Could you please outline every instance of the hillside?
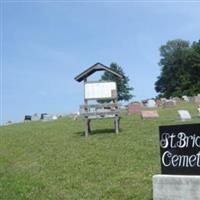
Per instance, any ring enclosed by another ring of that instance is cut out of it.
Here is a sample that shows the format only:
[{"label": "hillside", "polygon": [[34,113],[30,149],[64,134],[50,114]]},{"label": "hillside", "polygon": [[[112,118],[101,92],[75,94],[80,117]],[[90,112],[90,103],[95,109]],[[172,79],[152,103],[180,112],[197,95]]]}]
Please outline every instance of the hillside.
[{"label": "hillside", "polygon": [[119,135],[115,134],[112,129],[113,125],[111,120],[100,120],[92,122],[92,129],[95,129],[94,134],[86,139],[83,135],[84,124],[81,119],[75,121],[69,118],[63,118],[56,121],[48,122],[36,122],[6,126],[0,128],[0,199],[5,200],[57,200],[61,199],[78,200],[85,199],[89,200],[106,199],[116,199],[123,200],[127,199],[144,200],[152,200],[152,175],[160,173],[158,126],[166,124],[180,124],[184,122],[176,121],[177,109],[188,109],[193,116],[193,120],[186,123],[199,123],[200,119],[197,116],[195,104],[182,103],[178,107],[171,109],[157,109],[161,117],[157,120],[141,120],[139,116],[123,116],[121,123],[121,131]]}]

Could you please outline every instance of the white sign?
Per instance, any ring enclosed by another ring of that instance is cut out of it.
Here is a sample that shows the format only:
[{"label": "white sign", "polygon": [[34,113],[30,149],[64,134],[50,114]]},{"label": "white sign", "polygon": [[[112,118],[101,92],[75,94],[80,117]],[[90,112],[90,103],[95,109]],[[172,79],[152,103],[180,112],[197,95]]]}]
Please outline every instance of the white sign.
[{"label": "white sign", "polygon": [[104,99],[108,98],[111,99],[115,99],[117,96],[117,87],[115,82],[89,82],[85,83],[85,99]]},{"label": "white sign", "polygon": [[153,99],[149,99],[151,100],[148,100],[147,105],[148,108],[151,108],[156,107],[156,103]]}]

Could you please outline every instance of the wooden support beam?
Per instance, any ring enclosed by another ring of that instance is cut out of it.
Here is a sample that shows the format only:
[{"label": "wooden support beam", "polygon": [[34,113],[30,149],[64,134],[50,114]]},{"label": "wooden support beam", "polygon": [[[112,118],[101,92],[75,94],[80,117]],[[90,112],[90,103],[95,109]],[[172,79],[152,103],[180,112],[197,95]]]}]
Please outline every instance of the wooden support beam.
[{"label": "wooden support beam", "polygon": [[87,118],[85,118],[85,135],[86,137],[89,136],[90,131],[91,133],[90,124],[90,120]]},{"label": "wooden support beam", "polygon": [[91,133],[91,124],[90,126],[91,120],[87,118],[85,118],[85,135],[86,137],[90,135],[89,134]]},{"label": "wooden support beam", "polygon": [[87,137],[89,135],[88,126],[88,120],[89,119],[85,118],[85,136]]},{"label": "wooden support beam", "polygon": [[119,117],[117,115],[114,120],[115,120],[115,131],[117,135],[119,132]]},{"label": "wooden support beam", "polygon": [[88,131],[90,135],[91,131],[91,123],[90,125],[91,120],[89,119],[88,119]]}]

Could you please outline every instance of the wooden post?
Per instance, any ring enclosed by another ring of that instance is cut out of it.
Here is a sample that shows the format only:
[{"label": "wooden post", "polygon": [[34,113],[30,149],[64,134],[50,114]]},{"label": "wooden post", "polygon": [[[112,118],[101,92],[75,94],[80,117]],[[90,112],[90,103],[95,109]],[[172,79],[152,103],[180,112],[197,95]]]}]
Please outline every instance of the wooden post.
[{"label": "wooden post", "polygon": [[[85,96],[84,96],[84,105],[88,105],[88,102],[87,99],[85,99]],[[85,87],[85,84],[87,82],[87,78],[84,79],[84,87]],[[84,95],[85,95],[85,94]]]},{"label": "wooden post", "polygon": [[[119,132],[119,117],[117,114],[114,119],[115,125],[115,133],[118,134]],[[113,103],[117,104],[117,99],[115,99],[114,98]],[[118,109],[118,106],[116,106],[115,109]]]},{"label": "wooden post", "polygon": [[117,135],[119,132],[119,117],[117,116],[115,116],[115,131]]},{"label": "wooden post", "polygon": [[90,124],[91,120],[89,118],[88,121],[88,132],[91,133],[91,128]]},{"label": "wooden post", "polygon": [[88,122],[88,118],[85,117],[85,136],[87,137],[89,134]]},{"label": "wooden post", "polygon": [[[90,121],[87,116],[86,118],[85,116],[85,136],[87,137],[91,131],[90,126]],[[88,101],[89,100],[85,99],[85,95],[84,97],[84,105],[87,106],[88,105]],[[85,78],[84,81],[84,88],[85,86],[86,81],[87,83],[87,78]],[[88,112],[88,108],[86,106],[85,108],[85,112]]]}]

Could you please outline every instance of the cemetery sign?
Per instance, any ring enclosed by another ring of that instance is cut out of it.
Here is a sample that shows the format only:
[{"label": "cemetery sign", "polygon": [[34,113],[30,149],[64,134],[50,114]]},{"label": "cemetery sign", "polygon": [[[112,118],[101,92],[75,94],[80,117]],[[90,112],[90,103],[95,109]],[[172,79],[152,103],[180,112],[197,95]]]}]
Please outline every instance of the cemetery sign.
[{"label": "cemetery sign", "polygon": [[200,175],[200,124],[189,124],[185,125],[179,125],[165,126],[161,126],[159,127],[160,133],[160,150],[161,170],[162,174],[185,175]]},{"label": "cemetery sign", "polygon": [[94,99],[116,99],[117,97],[117,89],[116,82],[102,82],[104,81],[99,82],[95,81],[85,82],[85,99],[91,100]]}]

